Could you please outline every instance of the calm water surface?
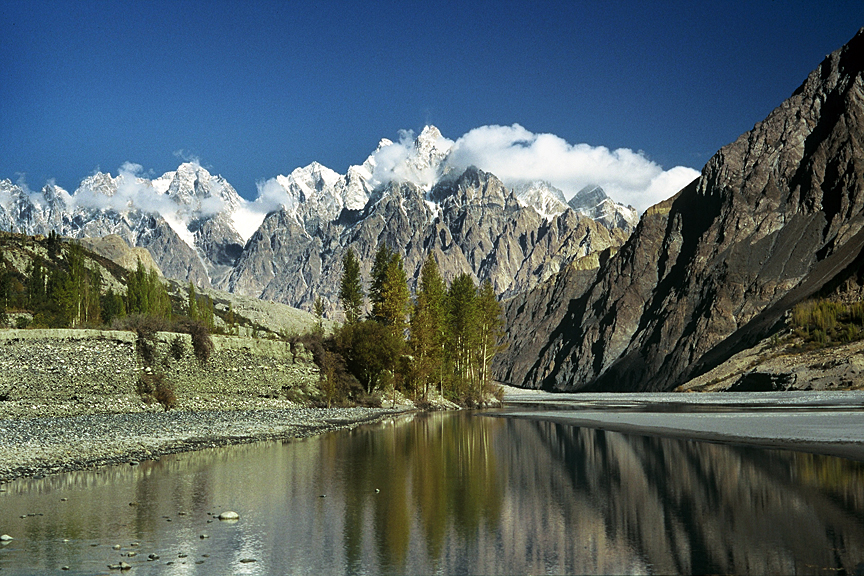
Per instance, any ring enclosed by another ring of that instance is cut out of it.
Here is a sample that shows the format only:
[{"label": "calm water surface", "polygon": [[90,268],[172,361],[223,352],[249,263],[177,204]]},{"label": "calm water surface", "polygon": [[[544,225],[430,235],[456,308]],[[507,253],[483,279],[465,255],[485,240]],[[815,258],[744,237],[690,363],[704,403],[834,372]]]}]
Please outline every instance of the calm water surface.
[{"label": "calm water surface", "polygon": [[[864,558],[864,464],[838,458],[619,434],[552,423],[463,413],[419,415],[302,440],[223,448],[163,458],[159,461],[13,482],[0,491],[0,531],[16,538],[0,548],[0,574],[95,574],[122,560],[134,566],[131,574],[174,574],[583,573],[852,573]],[[226,509],[240,513],[239,523],[221,522],[213,518]]]}]

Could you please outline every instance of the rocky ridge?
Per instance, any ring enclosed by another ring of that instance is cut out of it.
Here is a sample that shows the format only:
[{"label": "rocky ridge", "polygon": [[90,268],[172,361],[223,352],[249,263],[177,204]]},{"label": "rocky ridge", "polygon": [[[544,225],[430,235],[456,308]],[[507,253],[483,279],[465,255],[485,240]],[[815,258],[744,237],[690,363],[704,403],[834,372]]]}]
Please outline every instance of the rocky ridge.
[{"label": "rocky ridge", "polygon": [[[670,199],[646,211],[631,237],[614,256],[600,266],[589,284],[558,278],[558,288],[533,297],[531,306],[511,305],[508,309],[509,324],[525,324],[525,333],[512,335],[508,357],[498,364],[498,375],[511,383],[552,390],[669,390],[708,371],[779,329],[785,312],[801,300],[844,284],[861,285],[864,214],[864,29],[847,44],[827,57],[794,94],[751,130],[720,150],[705,166],[699,178]],[[549,337],[538,347],[532,340],[539,324],[524,321],[526,314],[538,317],[541,311],[560,320],[548,328]],[[522,367],[506,372],[507,360]]]}]

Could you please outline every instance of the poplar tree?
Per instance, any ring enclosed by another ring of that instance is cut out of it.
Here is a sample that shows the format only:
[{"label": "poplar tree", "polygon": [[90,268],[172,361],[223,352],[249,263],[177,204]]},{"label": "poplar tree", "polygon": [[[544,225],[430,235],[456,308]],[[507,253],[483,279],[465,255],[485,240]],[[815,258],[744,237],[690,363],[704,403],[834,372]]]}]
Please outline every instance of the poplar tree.
[{"label": "poplar tree", "polygon": [[440,389],[443,385],[443,370],[444,348],[446,340],[446,312],[445,308],[446,286],[441,276],[437,262],[433,254],[429,254],[422,268],[419,286],[411,317],[409,346],[414,359],[414,374],[423,387],[423,396],[428,395],[428,385],[430,381],[436,382]]},{"label": "poplar tree", "polygon": [[136,270],[129,275],[127,285],[126,309],[128,313],[150,315],[165,318],[170,317],[171,310],[170,301],[166,291],[155,270],[146,270],[139,258]]},{"label": "poplar tree", "polygon": [[352,249],[349,248],[343,258],[343,272],[340,284],[339,299],[342,304],[347,324],[355,324],[360,318],[363,306],[364,296],[360,275],[360,268],[359,263]]},{"label": "poplar tree", "polygon": [[115,293],[112,288],[109,288],[107,292],[102,298],[102,311],[101,315],[104,322],[110,325],[114,318],[123,318],[126,314],[126,309],[124,300],[121,294]]},{"label": "poplar tree", "polygon": [[448,350],[456,386],[461,392],[465,387],[472,389],[477,380],[476,352],[478,342],[476,294],[476,287],[472,278],[468,274],[462,273],[454,280],[447,295],[448,327]]},{"label": "poplar tree", "polygon": [[27,304],[31,311],[38,309],[47,300],[47,277],[42,258],[37,256],[30,264],[25,272],[26,278],[26,282]]},{"label": "poplar tree", "polygon": [[316,330],[318,334],[323,335],[324,331],[323,319],[324,311],[324,303],[323,299],[319,296],[317,296],[314,302],[313,308],[314,314],[316,318]]},{"label": "poplar tree", "polygon": [[190,319],[196,320],[200,319],[198,317],[197,296],[194,284],[190,281],[188,285],[188,291],[187,314]]},{"label": "poplar tree", "polygon": [[486,279],[482,284],[477,297],[477,312],[479,347],[478,351],[479,355],[478,361],[480,370],[479,380],[481,395],[489,390],[491,381],[491,364],[495,355],[504,348],[499,344],[504,334],[504,322],[501,309],[490,280]]}]

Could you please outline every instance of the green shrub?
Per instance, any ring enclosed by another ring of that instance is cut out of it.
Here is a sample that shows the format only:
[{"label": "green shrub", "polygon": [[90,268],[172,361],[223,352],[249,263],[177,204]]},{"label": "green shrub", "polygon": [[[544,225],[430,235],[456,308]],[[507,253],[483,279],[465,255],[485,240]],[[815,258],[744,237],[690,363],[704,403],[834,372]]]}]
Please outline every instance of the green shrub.
[{"label": "green shrub", "polygon": [[182,336],[176,336],[171,342],[170,349],[170,353],[174,360],[178,360],[182,359],[185,354],[185,347]]}]

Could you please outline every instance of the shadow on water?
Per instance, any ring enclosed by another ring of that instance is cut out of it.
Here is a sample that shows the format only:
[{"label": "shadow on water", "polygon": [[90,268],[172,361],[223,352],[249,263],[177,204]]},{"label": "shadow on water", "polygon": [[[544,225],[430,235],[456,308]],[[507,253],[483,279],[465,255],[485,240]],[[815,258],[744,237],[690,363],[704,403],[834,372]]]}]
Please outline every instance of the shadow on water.
[{"label": "shadow on water", "polygon": [[[0,549],[0,574],[26,574],[58,571],[64,564],[72,575],[104,572],[108,563],[129,562],[137,574],[404,573],[853,573],[864,557],[864,464],[838,458],[607,432],[544,421],[490,417],[468,413],[418,415],[297,441],[236,446],[173,456],[134,467],[121,466],[9,483],[0,494],[0,531],[16,538]],[[241,521],[230,524],[213,519],[228,508],[239,512]]]}]

